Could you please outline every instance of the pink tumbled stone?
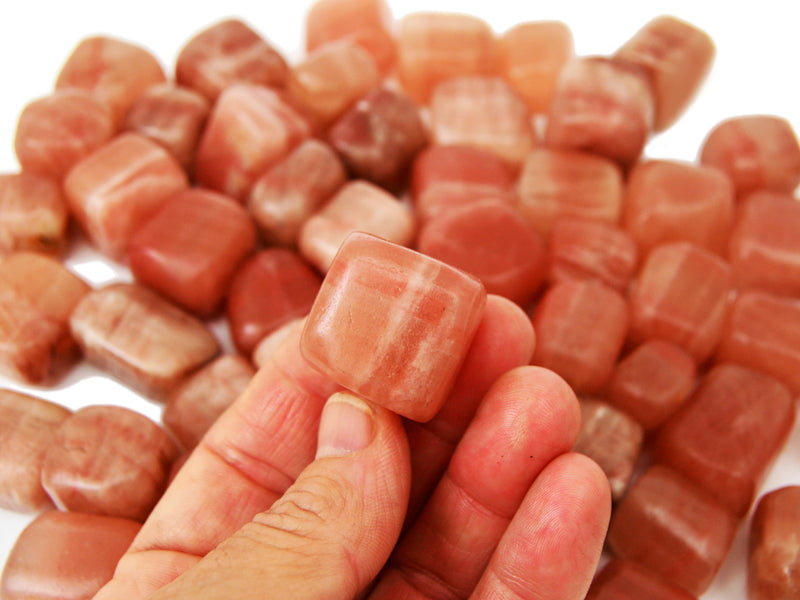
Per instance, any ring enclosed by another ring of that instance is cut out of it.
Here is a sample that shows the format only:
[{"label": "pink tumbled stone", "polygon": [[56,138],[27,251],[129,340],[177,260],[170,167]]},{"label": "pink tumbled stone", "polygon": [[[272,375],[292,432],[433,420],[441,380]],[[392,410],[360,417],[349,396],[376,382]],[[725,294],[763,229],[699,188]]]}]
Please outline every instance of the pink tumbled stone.
[{"label": "pink tumbled stone", "polygon": [[45,453],[58,427],[72,412],[66,408],[36,397],[6,389],[0,389],[0,445],[3,449],[0,459],[0,508],[22,512],[37,512],[53,506],[51,500],[41,485],[41,467]]},{"label": "pink tumbled stone", "polygon": [[19,173],[9,174],[0,174],[0,253],[29,250],[47,253],[59,253],[66,245],[67,240],[68,210],[67,205],[57,181],[45,176],[23,171]]},{"label": "pink tumbled stone", "polygon": [[670,582],[659,579],[656,575],[637,563],[627,560],[611,559],[594,578],[585,600],[697,600],[695,596],[679,588],[673,586]]},{"label": "pink tumbled stone", "polygon": [[176,160],[158,144],[136,133],[127,133],[119,136],[78,163],[69,173],[64,181],[64,191],[73,214],[93,244],[104,253],[117,260],[123,259],[127,248],[128,241],[138,227],[164,203],[167,198],[189,186],[187,176]]},{"label": "pink tumbled stone", "polygon": [[621,170],[614,162],[604,157],[584,152],[548,149],[543,148],[532,151],[525,160],[517,185],[521,212],[532,228],[546,236],[550,233],[558,218],[571,217],[595,220],[615,225],[619,221],[623,202],[623,179]]},{"label": "pink tumbled stone", "polygon": [[672,161],[652,160],[640,163],[633,167],[628,177],[623,219],[624,227],[635,239],[644,254],[658,244],[679,241],[688,241],[724,256],[734,213],[734,190],[731,182],[726,175],[713,168]]},{"label": "pink tumbled stone", "polygon": [[800,597],[800,485],[789,485],[769,492],[761,497],[754,512],[750,527],[748,573],[748,600],[789,600]]},{"label": "pink tumbled stone", "polygon": [[729,265],[715,254],[687,242],[678,242],[658,246],[652,250],[641,270],[631,296],[631,339],[636,342],[652,339],[661,339],[675,343],[689,352],[700,363],[707,359],[714,351],[721,335],[728,308],[731,289],[731,271]]},{"label": "pink tumbled stone", "polygon": [[543,282],[545,262],[545,244],[541,237],[529,227],[517,210],[506,202],[491,199],[473,203],[444,212],[430,219],[420,231],[416,246],[419,251],[478,277],[483,283],[488,293],[501,295],[521,305],[531,300]]},{"label": "pink tumbled stone", "polygon": [[173,433],[186,450],[192,450],[223,411],[244,391],[256,371],[248,360],[240,356],[225,355],[218,358],[188,377],[168,396],[162,415],[162,420],[166,428]]},{"label": "pink tumbled stone", "polygon": [[732,546],[738,523],[736,517],[720,503],[679,474],[663,466],[654,465],[635,481],[626,495],[616,507],[610,523],[607,540],[608,547],[617,558],[633,561],[645,567],[663,580],[679,587],[697,597],[707,590]]},{"label": "pink tumbled stone", "polygon": [[307,221],[301,230],[299,240],[299,249],[304,258],[322,272],[327,272],[329,266],[340,246],[348,235],[355,231],[371,234],[396,244],[407,246],[412,242],[416,230],[413,213],[408,207],[383,189],[368,182],[360,180],[351,180],[336,193],[329,203]]},{"label": "pink tumbled stone", "polygon": [[347,174],[341,160],[329,145],[315,139],[305,141],[257,180],[252,189],[248,201],[248,208],[264,239],[269,243],[295,247],[303,223],[339,189],[344,185],[347,179]]},{"label": "pink tumbled stone", "polygon": [[161,427],[140,413],[122,407],[94,405],[80,409],[65,420],[55,433],[42,461],[42,485],[57,507],[63,510],[120,517],[143,522],[165,489],[172,462],[178,455],[177,446]]},{"label": "pink tumbled stone", "polygon": [[299,255],[289,249],[279,248],[268,248],[258,253],[243,263],[232,280],[227,300],[227,315],[232,336],[237,348],[242,354],[249,356],[260,341],[266,336],[288,322],[307,315],[320,288],[321,278]]},{"label": "pink tumbled stone", "polygon": [[85,90],[67,88],[31,102],[21,112],[17,126],[14,143],[15,152],[23,170],[46,176],[60,181],[74,164],[110,140],[115,131],[115,126],[110,108],[90,92]]},{"label": "pink tumbled stone", "polygon": [[800,143],[790,123],[785,118],[768,115],[753,115],[727,119],[716,126],[702,143],[699,159],[702,164],[721,169],[730,177],[740,198],[754,191],[765,189],[773,191],[792,193],[800,182]]},{"label": "pink tumbled stone", "polygon": [[286,156],[289,152],[310,134],[308,123],[273,90],[250,84],[237,84],[225,89],[217,100],[211,113],[197,149],[195,161],[195,177],[201,185],[231,196],[241,201],[245,199],[255,181],[269,168]]},{"label": "pink tumbled stone", "polygon": [[800,297],[800,203],[792,195],[768,192],[757,192],[747,197],[740,209],[730,237],[729,258],[733,273],[734,282],[739,288],[753,287],[776,293]]},{"label": "pink tumbled stone", "polygon": [[239,19],[227,19],[214,24],[200,32],[187,42],[178,55],[175,68],[176,80],[178,84],[194,89],[213,102],[226,88],[239,83],[244,83],[278,88],[285,84],[288,74],[288,67],[284,58],[255,31]]},{"label": "pink tumbled stone", "polygon": [[595,279],[621,292],[625,292],[638,264],[639,252],[636,244],[628,234],[620,228],[603,222],[565,217],[556,221],[550,234],[548,255],[547,278],[552,283],[574,279]]},{"label": "pink tumbled stone", "polygon": [[633,475],[634,469],[641,453],[644,435],[642,427],[634,419],[605,402],[597,399],[585,397],[580,399],[581,417],[581,429],[573,450],[590,457],[599,465],[608,478],[611,489],[612,500],[617,501],[623,496]]},{"label": "pink tumbled stone", "polygon": [[121,381],[155,400],[161,400],[184,377],[216,356],[219,351],[218,342],[203,323],[143,286],[136,284],[114,283],[92,291],[77,305],[70,318],[70,329],[89,360]]},{"label": "pink tumbled stone", "polygon": [[434,416],[445,401],[483,315],[486,293],[479,281],[434,259],[363,233],[354,233],[348,237],[330,268],[302,332],[301,350],[306,359],[343,386],[399,414],[418,421],[427,421]]},{"label": "pink tumbled stone", "polygon": [[634,417],[648,433],[654,431],[679,408],[694,387],[697,369],[694,360],[690,354],[677,345],[656,339],[642,343],[617,363],[606,390],[606,398],[610,403]]},{"label": "pink tumbled stone", "polygon": [[800,393],[800,300],[753,290],[739,292],[731,308],[719,346],[716,357],[718,361],[738,363],[769,374],[780,380],[796,393]]},{"label": "pink tumbled stone", "polygon": [[112,577],[118,562],[130,545],[141,527],[141,523],[121,518],[51,510],[40,515],[24,529],[8,556],[0,582],[0,595],[5,600],[90,600]]},{"label": "pink tumbled stone", "polygon": [[795,412],[793,397],[784,385],[763,373],[733,364],[718,364],[701,379],[698,387],[684,406],[663,425],[655,444],[655,460],[671,467],[704,489],[741,518],[747,512],[766,473],[787,439],[794,422]]},{"label": "pink tumbled stone", "polygon": [[233,199],[211,191],[196,188],[183,191],[172,197],[152,216],[142,224],[130,241],[128,249],[128,261],[132,272],[137,280],[151,287],[183,308],[201,317],[210,317],[218,311],[231,279],[240,263],[255,249],[256,231],[247,211]]},{"label": "pink tumbled stone", "polygon": [[610,376],[617,358],[622,348],[628,328],[629,320],[627,301],[620,293],[596,281],[571,280],[556,284],[548,288],[535,310],[533,322],[537,337],[533,363],[551,369],[561,376],[579,393],[594,393],[600,391]]},{"label": "pink tumbled stone", "polygon": [[634,65],[624,65],[602,57],[582,57],[567,63],[563,69],[549,109],[545,140],[547,147],[586,151],[602,155],[623,165],[630,165],[639,158],[653,126],[654,110],[654,100],[645,71]]}]

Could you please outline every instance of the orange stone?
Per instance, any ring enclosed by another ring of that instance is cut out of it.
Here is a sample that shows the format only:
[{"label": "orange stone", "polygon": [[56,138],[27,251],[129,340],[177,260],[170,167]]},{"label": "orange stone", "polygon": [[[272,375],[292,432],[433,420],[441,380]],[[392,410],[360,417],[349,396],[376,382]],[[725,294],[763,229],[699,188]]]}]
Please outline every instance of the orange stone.
[{"label": "orange stone", "polygon": [[558,21],[529,21],[520,23],[505,31],[497,41],[499,73],[511,84],[524,100],[531,112],[542,114],[548,111],[562,68],[574,55],[574,44],[571,31],[567,25]]},{"label": "orange stone", "polygon": [[232,85],[241,83],[272,87],[283,87],[288,76],[288,67],[284,58],[255,31],[240,19],[228,19],[219,22],[200,32],[185,44],[178,55],[175,67],[176,80],[179,85],[194,89],[213,103],[224,90]]},{"label": "orange stone", "polygon": [[93,405],[80,409],[66,419],[56,431],[46,452],[42,464],[42,485],[57,507],[62,510],[119,517],[143,522],[165,489],[172,463],[178,455],[177,446],[161,427],[138,412],[117,406]]},{"label": "orange stone", "polygon": [[658,429],[668,417],[674,413],[689,395],[695,383],[697,368],[691,355],[677,345],[656,339],[642,343],[617,363],[606,390],[606,398],[610,403],[634,417],[648,433]]},{"label": "orange stone", "polygon": [[128,111],[122,129],[139,133],[158,143],[168,150],[187,172],[192,168],[197,145],[210,110],[210,104],[202,95],[188,88],[165,84],[152,87],[136,100]]},{"label": "orange stone", "polygon": [[739,517],[743,517],[749,509],[757,490],[787,439],[794,422],[795,412],[793,397],[785,386],[773,378],[751,369],[732,364],[717,364],[701,379],[698,387],[683,407],[664,424],[655,443],[655,460],[676,470],[705,490]]},{"label": "orange stone", "polygon": [[521,98],[505,80],[499,77],[464,76],[444,81],[434,88],[430,102],[431,128],[434,141],[441,145],[470,145],[488,150],[517,167],[522,164],[535,143],[531,120],[527,107]]},{"label": "orange stone", "polygon": [[413,214],[408,207],[386,191],[368,182],[360,180],[351,180],[340,189],[326,205],[306,222],[301,230],[299,240],[299,249],[304,258],[322,272],[326,273],[340,246],[348,235],[355,231],[371,234],[393,243],[405,246],[411,245],[415,232],[415,224]]},{"label": "orange stone", "polygon": [[316,0],[307,12],[305,22],[305,43],[307,52],[311,53],[323,45],[345,39],[357,44],[371,55],[381,73],[386,74],[395,62],[394,20],[389,6],[385,0]]},{"label": "orange stone", "polygon": [[227,315],[232,336],[238,350],[249,357],[257,344],[265,337],[288,322],[307,315],[320,288],[321,278],[298,254],[286,248],[267,248],[245,261],[237,271],[231,283],[227,301]]},{"label": "orange stone", "polygon": [[754,512],[750,527],[748,573],[748,600],[769,600],[788,599],[800,597],[800,485],[790,485],[769,492],[761,497]]},{"label": "orange stone", "polygon": [[78,163],[64,180],[64,191],[72,213],[92,243],[100,250],[116,260],[123,260],[131,237],[137,228],[171,196],[189,187],[187,176],[175,159],[159,145],[138,134],[127,133],[119,136]]},{"label": "orange stone", "polygon": [[623,293],[627,291],[628,284],[634,275],[638,264],[639,251],[635,242],[626,232],[618,227],[597,221],[565,217],[557,220],[550,234],[548,252],[547,279],[552,283],[576,279],[595,279]]},{"label": "orange stone", "polygon": [[276,245],[295,246],[303,223],[341,188],[347,180],[347,174],[341,160],[329,145],[315,139],[309,139],[300,144],[297,148],[271,168],[255,182],[250,193],[247,206],[265,241]]},{"label": "orange stone", "polygon": [[721,336],[728,308],[731,285],[731,271],[728,264],[715,254],[687,242],[676,242],[655,247],[645,261],[631,295],[631,340],[636,343],[651,339],[661,339],[677,344],[689,352],[699,364],[711,356]]},{"label": "orange stone", "polygon": [[632,486],[624,498],[617,504],[610,523],[607,540],[608,547],[617,558],[636,562],[652,572],[663,581],[679,587],[694,596],[700,596],[708,589],[732,545],[738,524],[736,517],[710,496],[679,474],[663,466],[656,465],[649,468]]},{"label": "orange stone", "polygon": [[800,203],[790,193],[756,192],[747,197],[740,209],[730,237],[729,258],[733,273],[734,282],[739,288],[753,287],[778,294],[800,297]]},{"label": "orange stone", "polygon": [[41,467],[45,453],[57,428],[72,413],[68,409],[48,401],[26,394],[5,389],[0,389],[0,445],[3,449],[0,459],[0,507],[9,510],[24,512],[38,512],[53,506],[49,497],[41,485]]},{"label": "orange stone", "polygon": [[110,140],[115,131],[115,125],[110,108],[89,91],[78,89],[63,89],[33,101],[24,108],[18,120],[14,143],[15,154],[23,170],[49,177],[60,181],[76,163]]},{"label": "orange stone", "polygon": [[432,145],[418,154],[413,164],[410,183],[412,198],[416,212],[420,220],[424,221],[445,210],[488,198],[500,199],[510,203],[515,201],[516,196],[513,189],[516,177],[516,170],[503,159],[487,150],[469,146],[452,146]]},{"label": "orange stone", "polygon": [[571,280],[550,286],[535,309],[533,322],[536,333],[536,346],[532,363],[553,370],[567,381],[577,393],[595,393],[601,390],[610,376],[625,339],[629,322],[627,301],[620,293],[596,281]]},{"label": "orange stone", "polygon": [[734,188],[728,177],[716,169],[673,161],[653,160],[637,164],[631,170],[628,176],[623,223],[645,254],[656,245],[676,241],[687,241],[722,255],[726,254],[727,244],[734,213]]},{"label": "orange stone", "polygon": [[594,578],[585,600],[698,600],[694,596],[668,582],[661,580],[653,573],[632,561],[611,559]]},{"label": "orange stone", "polygon": [[256,229],[246,210],[234,200],[218,193],[196,188],[181,192],[169,199],[157,212],[141,225],[129,243],[128,260],[132,272],[136,279],[154,289],[183,308],[201,317],[210,317],[218,311],[231,279],[240,263],[256,248]]},{"label": "orange stone", "polygon": [[753,290],[744,290],[739,292],[732,305],[716,357],[717,361],[738,363],[771,375],[785,384],[795,393],[800,393],[800,299],[791,298]]},{"label": "orange stone", "polygon": [[631,165],[639,158],[653,127],[654,99],[645,73],[641,68],[623,65],[607,58],[595,57],[583,57],[569,62],[564,66],[549,109],[545,137],[546,146],[553,148],[587,151],[601,155],[625,165]]},{"label": "orange stone", "polygon": [[548,236],[557,220],[564,217],[575,217],[615,224],[619,221],[623,202],[623,179],[621,170],[614,162],[604,157],[584,152],[547,149],[541,148],[531,152],[524,163],[517,187],[521,211],[531,227],[543,235]]},{"label": "orange stone", "polygon": [[738,198],[743,197],[754,191],[763,190],[792,193],[800,182],[800,143],[789,121],[781,117],[768,115],[752,115],[727,119],[713,128],[702,144],[699,159],[702,164],[720,169],[728,175],[733,182]]},{"label": "orange stone", "polygon": [[488,199],[476,202],[444,212],[430,219],[419,232],[416,248],[421,252],[474,275],[482,281],[488,293],[497,294],[523,305],[530,301],[543,282],[545,261],[545,244],[541,237],[529,227],[517,210],[506,202]]},{"label": "orange stone", "polygon": [[39,252],[57,254],[66,246],[67,238],[68,212],[67,205],[57,181],[45,176],[23,171],[19,173],[9,174],[0,174],[0,253],[29,250]]},{"label": "orange stone", "polygon": [[443,81],[457,77],[472,75],[493,75],[496,70],[496,42],[494,32],[485,21],[472,15],[436,12],[416,12],[404,16],[400,22],[397,43],[397,67],[398,77],[403,88],[417,103],[426,104],[434,88]]},{"label": "orange stone", "polygon": [[127,519],[52,510],[41,514],[25,528],[17,540],[9,555],[0,580],[0,595],[5,600],[29,600],[33,599],[60,600],[88,600],[111,579],[118,562],[130,545],[141,527],[140,523]]},{"label": "orange stone", "polygon": [[256,372],[248,360],[240,356],[232,355],[225,355],[216,359],[187,378],[169,394],[162,415],[162,420],[166,428],[174,435],[187,451],[194,449],[207,431],[220,415],[245,389]]},{"label": "orange stone", "polygon": [[307,360],[346,388],[403,416],[420,421],[427,421],[435,415],[446,399],[482,317],[486,294],[479,281],[434,259],[366,234],[355,233],[348,237],[330,268],[302,332],[301,351]]},{"label": "orange stone", "polygon": [[654,127],[657,132],[665,129],[675,122],[691,101],[709,73],[715,54],[715,46],[707,33],[686,22],[671,16],[664,15],[654,18],[643,27],[615,53],[614,59],[640,66],[648,72],[655,99],[655,114]]},{"label": "orange stone", "polygon": [[122,40],[104,36],[94,36],[82,40],[74,49],[60,70],[55,85],[56,89],[77,88],[91,92],[111,110],[114,127],[119,128],[131,104],[151,86],[166,82],[166,76],[160,63],[150,52],[141,47]]},{"label": "orange stone", "polygon": [[197,149],[195,163],[195,177],[199,184],[242,201],[246,199],[254,183],[264,172],[284,158],[292,149],[309,136],[310,130],[306,120],[276,93],[264,87],[250,84],[237,84],[224,89],[214,106]]},{"label": "orange stone", "polygon": [[209,330],[199,321],[150,290],[137,284],[114,283],[89,292],[75,308],[70,318],[71,331],[89,361],[119,380],[153,400],[163,400],[167,393],[186,376],[216,356],[219,351],[219,344]]},{"label": "orange stone", "polygon": [[89,290],[89,286],[55,259],[37,253],[19,252],[0,257],[0,371],[16,380],[32,384],[51,384],[80,358],[80,352],[69,331],[69,320],[71,312]]}]

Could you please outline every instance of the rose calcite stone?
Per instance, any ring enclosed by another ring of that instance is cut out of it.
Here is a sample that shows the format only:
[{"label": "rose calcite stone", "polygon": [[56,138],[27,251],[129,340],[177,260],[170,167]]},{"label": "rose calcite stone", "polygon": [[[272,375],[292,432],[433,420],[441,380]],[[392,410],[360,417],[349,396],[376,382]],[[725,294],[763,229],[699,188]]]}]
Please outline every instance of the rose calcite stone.
[{"label": "rose calcite stone", "polygon": [[116,406],[93,405],[80,409],[66,419],[55,432],[44,456],[41,469],[42,485],[56,506],[62,510],[127,518],[143,522],[165,489],[172,463],[179,453],[176,444],[163,428],[143,415],[132,410]]},{"label": "rose calcite stone", "polygon": [[794,399],[788,389],[778,381],[757,371],[734,364],[717,364],[702,379],[689,400],[664,424],[654,444],[654,458],[656,462],[671,467],[707,491],[739,517],[744,516],[754,499],[757,490],[786,441],[794,423],[795,415]]},{"label": "rose calcite stone", "polygon": [[218,341],[203,323],[140,284],[113,283],[88,293],[75,308],[69,319],[70,330],[89,361],[139,392],[155,400],[163,400],[167,393],[187,375],[215,357],[219,351]]},{"label": "rose calcite stone", "polygon": [[57,180],[31,172],[23,171],[18,173],[0,174],[0,253],[29,250],[43,253],[58,254],[67,245],[69,215],[66,201]]},{"label": "rose calcite stone", "polygon": [[52,510],[41,514],[24,529],[10,552],[0,580],[0,595],[5,600],[90,600],[112,577],[118,562],[130,545],[141,527],[141,523],[121,518]]},{"label": "rose calcite stone", "polygon": [[441,262],[408,249],[362,233],[354,233],[348,237],[330,268],[302,332],[301,351],[307,360],[342,386],[401,415],[417,421],[427,421],[436,414],[446,399],[482,317],[487,294],[478,280]]},{"label": "rose calcite stone", "polygon": [[57,428],[72,412],[67,408],[39,398],[11,390],[4,389],[0,391],[0,446],[4,449],[0,457],[0,506],[6,509],[21,512],[37,512],[54,506],[41,484],[41,468],[45,454]]},{"label": "rose calcite stone", "polygon": [[632,561],[611,559],[594,578],[585,600],[696,600],[695,596],[662,580],[642,566]]},{"label": "rose calcite stone", "polygon": [[791,485],[768,492],[760,498],[753,515],[750,526],[748,572],[748,600],[789,600],[800,597],[800,485]]},{"label": "rose calcite stone", "polygon": [[650,467],[634,482],[626,495],[616,506],[611,519],[606,543],[616,558],[636,562],[655,574],[660,579],[681,588],[694,596],[700,596],[708,589],[730,549],[736,533],[738,522],[735,516],[712,497],[679,474],[663,466],[657,465]]}]

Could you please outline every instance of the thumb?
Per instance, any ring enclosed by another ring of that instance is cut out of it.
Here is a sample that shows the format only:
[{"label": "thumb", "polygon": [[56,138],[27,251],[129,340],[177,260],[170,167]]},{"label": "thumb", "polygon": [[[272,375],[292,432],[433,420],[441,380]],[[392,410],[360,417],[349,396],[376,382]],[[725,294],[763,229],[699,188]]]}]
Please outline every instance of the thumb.
[{"label": "thumb", "polygon": [[399,536],[407,506],[410,483],[410,469],[407,443],[399,416],[346,392],[338,392],[328,399],[321,416],[317,456],[282,497],[267,511],[260,514],[177,579],[153,595],[153,599],[291,598],[295,600],[339,600],[356,597],[378,573],[388,558]]}]

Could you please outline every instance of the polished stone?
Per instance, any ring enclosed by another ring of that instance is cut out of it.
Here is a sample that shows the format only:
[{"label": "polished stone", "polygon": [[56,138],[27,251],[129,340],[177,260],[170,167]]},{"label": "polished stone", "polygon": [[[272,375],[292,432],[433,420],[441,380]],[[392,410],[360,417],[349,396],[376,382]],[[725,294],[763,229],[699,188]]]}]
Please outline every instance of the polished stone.
[{"label": "polished stone", "polygon": [[679,588],[673,586],[670,582],[659,579],[657,575],[632,561],[612,559],[597,573],[592,583],[585,600],[696,600],[696,597]]},{"label": "polished stone", "polygon": [[68,209],[58,181],[32,172],[23,171],[18,173],[0,174],[0,254],[15,251],[34,251],[54,254],[58,254],[67,246],[68,230]]},{"label": "polished stone", "polygon": [[800,597],[800,485],[789,485],[784,487],[772,490],[761,497],[753,514],[750,527],[748,573],[748,600],[789,600]]}]

